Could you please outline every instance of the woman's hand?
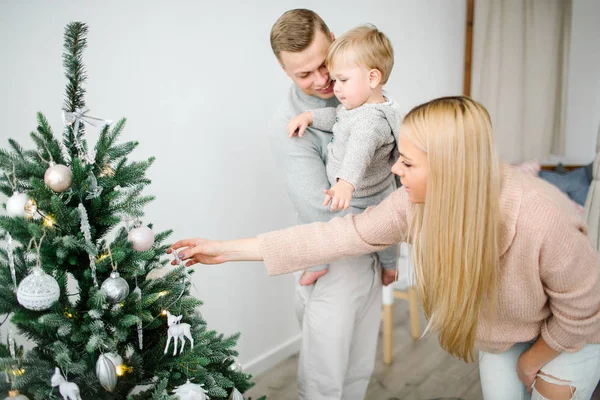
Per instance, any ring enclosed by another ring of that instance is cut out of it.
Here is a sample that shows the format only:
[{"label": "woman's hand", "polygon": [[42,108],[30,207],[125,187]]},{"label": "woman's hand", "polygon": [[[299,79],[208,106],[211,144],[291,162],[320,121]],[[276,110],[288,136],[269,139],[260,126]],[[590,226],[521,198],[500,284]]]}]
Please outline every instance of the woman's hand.
[{"label": "woman's hand", "polygon": [[[224,256],[222,246],[219,246],[221,242],[199,238],[194,238],[192,239],[186,239],[177,241],[167,250],[167,254],[171,254],[175,251],[178,258],[171,262],[172,265],[176,265],[183,260],[188,267],[198,263],[205,264],[219,264],[227,261]],[[176,251],[182,249],[180,252]]]},{"label": "woman's hand", "polygon": [[[259,247],[257,238],[232,240],[226,241],[217,241],[199,238],[177,240],[167,251],[167,255],[176,252],[178,259],[184,262],[187,267],[192,266],[198,263],[203,264],[218,264],[230,261],[262,261],[263,259]],[[173,260],[171,264],[176,265],[180,262]]]},{"label": "woman's hand", "polygon": [[526,387],[531,394],[531,388],[541,368],[561,353],[549,347],[542,337],[540,336],[531,347],[520,355],[517,366],[518,377]]},{"label": "woman's hand", "polygon": [[517,371],[518,377],[525,386],[530,394],[532,391],[532,385],[533,385],[538,373],[541,368],[536,365],[532,363],[531,356],[530,358],[527,350],[518,358]]}]

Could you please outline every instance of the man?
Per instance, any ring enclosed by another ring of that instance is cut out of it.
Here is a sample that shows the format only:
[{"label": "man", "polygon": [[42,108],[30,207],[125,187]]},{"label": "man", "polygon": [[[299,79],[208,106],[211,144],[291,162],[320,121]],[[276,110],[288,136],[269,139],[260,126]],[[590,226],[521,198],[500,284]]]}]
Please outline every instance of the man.
[{"label": "man", "polygon": [[[381,269],[375,255],[369,255],[353,259],[339,261],[329,265],[329,272],[311,286],[300,286],[297,282],[296,309],[302,331],[302,342],[298,372],[298,390],[300,400],[360,400],[364,398],[374,364],[381,309]],[[289,196],[297,212],[299,223],[326,221],[337,215],[322,205],[323,190],[329,188],[325,165],[331,134],[309,127],[302,138],[289,138],[285,129],[289,119],[308,110],[324,107],[336,107],[339,103],[333,92],[334,85],[324,64],[326,55],[334,36],[320,17],[312,11],[304,9],[286,11],[273,25],[270,36],[272,49],[280,65],[293,82],[278,112],[272,120],[270,131],[271,139],[283,170]],[[386,272],[383,277],[384,285],[394,280],[394,272]]]}]

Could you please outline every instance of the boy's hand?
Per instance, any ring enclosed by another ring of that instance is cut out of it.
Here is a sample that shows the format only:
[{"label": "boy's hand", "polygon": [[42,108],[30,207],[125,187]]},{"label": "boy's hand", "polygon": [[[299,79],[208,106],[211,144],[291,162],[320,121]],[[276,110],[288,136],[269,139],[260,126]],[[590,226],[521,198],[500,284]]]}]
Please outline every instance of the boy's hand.
[{"label": "boy's hand", "polygon": [[331,202],[330,209],[331,212],[348,209],[352,198],[352,194],[355,189],[353,185],[346,181],[341,179],[339,179],[337,183],[330,188],[332,189],[325,189],[325,197],[323,205],[326,206]]},{"label": "boy's hand", "polygon": [[307,127],[311,125],[313,121],[313,114],[309,111],[301,114],[295,117],[290,120],[287,126],[287,131],[290,138],[296,135],[296,134],[300,137],[302,137]]}]

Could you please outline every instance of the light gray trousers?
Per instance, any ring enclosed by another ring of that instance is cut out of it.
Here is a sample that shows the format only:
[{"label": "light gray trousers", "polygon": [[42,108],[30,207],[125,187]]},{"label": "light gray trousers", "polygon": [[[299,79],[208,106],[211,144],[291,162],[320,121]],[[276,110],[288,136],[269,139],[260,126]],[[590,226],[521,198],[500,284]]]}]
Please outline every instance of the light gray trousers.
[{"label": "light gray trousers", "polygon": [[[382,292],[381,269],[375,256],[367,255],[352,259],[343,260],[329,264],[329,272],[318,280],[314,285],[304,286],[297,285],[295,306],[302,332],[302,344],[300,354],[298,373],[298,394],[300,400],[363,400],[374,366],[377,340],[380,325]],[[295,274],[298,281],[301,273]]]}]

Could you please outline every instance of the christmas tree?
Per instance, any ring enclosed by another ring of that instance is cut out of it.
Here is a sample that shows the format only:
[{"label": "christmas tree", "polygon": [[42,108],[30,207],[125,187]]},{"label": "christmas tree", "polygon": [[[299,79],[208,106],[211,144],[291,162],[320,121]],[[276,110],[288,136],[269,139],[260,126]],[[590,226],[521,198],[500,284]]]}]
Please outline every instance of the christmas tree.
[{"label": "christmas tree", "polygon": [[[0,379],[0,391],[17,390],[32,399],[204,399],[242,399],[242,393],[252,386],[249,375],[242,372],[234,349],[239,335],[226,337],[208,329],[197,309],[202,302],[189,295],[191,270],[182,266],[171,267],[165,253],[168,246],[163,243],[171,231],[154,233],[151,225],[142,225],[143,207],[154,199],[141,193],[150,182],[144,175],[154,159],[134,163],[126,159],[136,147],[138,142],[119,143],[118,139],[125,126],[125,118],[115,123],[91,116],[86,106],[84,84],[87,76],[81,57],[86,46],[87,26],[82,23],[70,23],[65,30],[63,62],[67,80],[63,117],[65,125],[62,140],[57,139],[44,115],[37,113],[37,130],[30,134],[36,148],[28,151],[11,138],[9,150],[0,149],[0,190],[9,198],[6,204],[7,216],[0,216],[0,228],[6,244],[0,253],[0,313],[6,314],[20,335],[36,344],[29,352],[15,346],[12,336],[0,349],[0,369],[6,372],[7,380]],[[98,130],[98,139],[93,147],[84,134],[91,126]],[[23,398],[12,391],[13,398]]]}]

